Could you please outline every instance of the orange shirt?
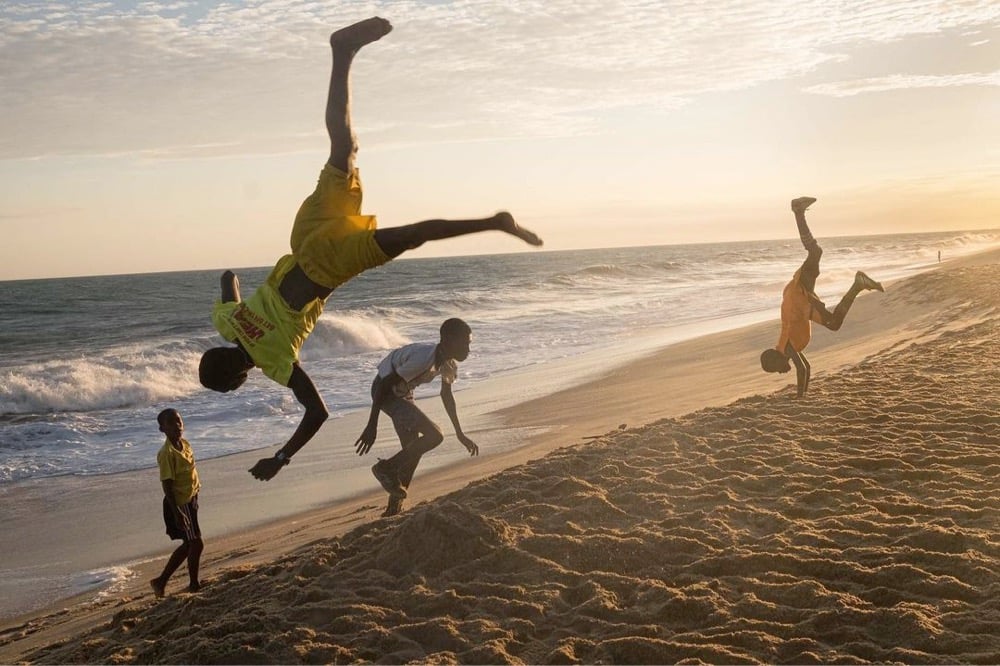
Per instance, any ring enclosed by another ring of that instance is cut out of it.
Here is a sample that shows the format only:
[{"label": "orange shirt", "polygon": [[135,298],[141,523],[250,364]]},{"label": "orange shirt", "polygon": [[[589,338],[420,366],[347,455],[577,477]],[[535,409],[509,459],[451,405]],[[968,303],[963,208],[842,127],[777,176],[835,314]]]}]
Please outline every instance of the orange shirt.
[{"label": "orange shirt", "polygon": [[784,288],[781,309],[781,319],[782,327],[776,349],[783,353],[787,343],[791,343],[792,347],[797,351],[803,351],[811,339],[811,321],[822,323],[822,314],[814,307],[813,302],[819,300],[817,296],[803,287],[800,281],[801,273],[801,267],[794,275],[792,279]]}]

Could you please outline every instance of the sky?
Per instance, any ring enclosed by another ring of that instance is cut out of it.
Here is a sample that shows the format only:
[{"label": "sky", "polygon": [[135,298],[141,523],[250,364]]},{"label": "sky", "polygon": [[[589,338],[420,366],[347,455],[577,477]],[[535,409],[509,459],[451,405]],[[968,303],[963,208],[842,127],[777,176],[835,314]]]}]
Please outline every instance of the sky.
[{"label": "sky", "polygon": [[[311,192],[329,149],[323,117],[331,57],[327,38],[333,29],[376,14],[393,22],[393,33],[360,51],[352,70],[353,116],[365,189],[365,213],[375,214],[383,228],[426,219],[481,217],[505,209],[544,238],[549,249],[789,238],[796,236],[788,201],[799,195],[817,196],[809,219],[815,236],[1000,228],[1000,3],[990,0],[704,2],[700,0],[395,0],[172,2],[110,0],[105,2],[3,2],[0,9],[0,279],[266,266],[288,251],[290,226],[301,200]],[[488,233],[428,245],[409,256],[529,251],[516,239]]]}]

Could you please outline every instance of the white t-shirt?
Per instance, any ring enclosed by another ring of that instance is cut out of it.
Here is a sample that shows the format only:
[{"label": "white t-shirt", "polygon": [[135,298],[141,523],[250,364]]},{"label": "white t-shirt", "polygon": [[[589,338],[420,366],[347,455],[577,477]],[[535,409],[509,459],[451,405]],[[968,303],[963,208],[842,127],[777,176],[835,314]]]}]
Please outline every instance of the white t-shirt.
[{"label": "white t-shirt", "polygon": [[413,387],[433,381],[439,374],[443,383],[452,384],[457,380],[457,362],[449,358],[440,368],[435,365],[437,343],[413,343],[396,349],[383,359],[378,366],[378,374],[383,379],[394,372],[404,381],[393,387],[394,394],[399,397],[404,397],[412,393]]}]

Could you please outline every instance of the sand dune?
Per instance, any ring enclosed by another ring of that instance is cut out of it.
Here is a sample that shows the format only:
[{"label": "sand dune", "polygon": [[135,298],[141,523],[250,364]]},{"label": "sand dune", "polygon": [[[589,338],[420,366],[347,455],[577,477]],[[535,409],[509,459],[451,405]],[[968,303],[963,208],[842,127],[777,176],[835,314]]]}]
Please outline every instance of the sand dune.
[{"label": "sand dune", "polygon": [[885,295],[884,311],[927,302],[931,318],[923,330],[841,372],[816,377],[806,400],[794,400],[790,388],[588,440],[486,478],[394,518],[374,520],[338,538],[326,538],[268,565],[235,567],[212,579],[203,593],[131,604],[95,631],[23,656],[38,662],[291,663],[675,663],[814,662],[1000,663],[1000,369],[1000,265],[955,268],[912,278]]}]

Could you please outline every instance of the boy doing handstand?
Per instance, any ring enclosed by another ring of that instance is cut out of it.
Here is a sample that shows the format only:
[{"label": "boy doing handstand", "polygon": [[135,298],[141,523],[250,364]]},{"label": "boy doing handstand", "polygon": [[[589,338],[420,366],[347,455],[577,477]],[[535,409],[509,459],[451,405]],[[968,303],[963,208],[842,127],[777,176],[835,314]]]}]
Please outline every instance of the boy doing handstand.
[{"label": "boy doing handstand", "polygon": [[807,258],[784,289],[781,307],[781,332],[776,347],[763,351],[760,357],[761,368],[767,372],[787,373],[790,369],[790,362],[795,365],[797,373],[797,397],[803,397],[808,389],[811,373],[811,367],[803,352],[811,339],[811,323],[816,322],[833,331],[839,330],[857,295],[863,290],[885,291],[881,284],[860,271],[856,273],[853,284],[832,312],[827,309],[825,305],[815,294],[815,282],[820,273],[819,266],[822,250],[806,225],[805,212],[817,199],[810,197],[799,197],[791,201],[791,207],[795,216],[801,241],[807,252]]},{"label": "boy doing handstand", "polygon": [[314,327],[328,297],[340,285],[366,270],[380,265],[426,242],[491,230],[502,231],[536,247],[543,243],[537,235],[519,226],[507,211],[486,218],[459,220],[434,219],[394,228],[377,228],[375,216],[361,214],[362,184],[354,162],[357,146],[351,123],[349,73],[354,57],[361,48],[387,35],[393,27],[385,19],[373,17],[334,32],[330,38],[333,60],[326,111],[326,123],[331,145],[329,158],[320,175],[316,189],[300,206],[291,234],[291,253],[280,258],[264,284],[245,301],[241,300],[237,275],[227,270],[221,277],[221,298],[213,309],[212,320],[220,335],[237,346],[209,349],[202,357],[198,375],[203,386],[221,392],[233,391],[243,384],[250,369],[259,366],[267,377],[291,389],[306,411],[294,433],[272,458],[261,459],[249,471],[260,480],[270,480],[314,435],[329,416],[323,399],[298,361],[299,350]]}]

